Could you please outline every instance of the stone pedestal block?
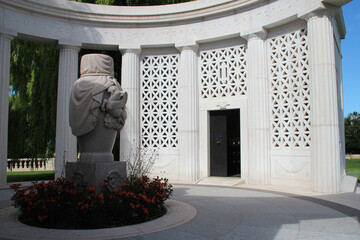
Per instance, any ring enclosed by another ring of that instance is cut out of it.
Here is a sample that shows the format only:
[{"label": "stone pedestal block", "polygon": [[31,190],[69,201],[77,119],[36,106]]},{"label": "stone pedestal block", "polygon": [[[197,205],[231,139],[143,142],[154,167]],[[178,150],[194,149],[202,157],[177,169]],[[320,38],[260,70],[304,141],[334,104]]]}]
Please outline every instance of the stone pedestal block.
[{"label": "stone pedestal block", "polygon": [[90,163],[78,163],[70,162],[66,164],[66,179],[72,180],[77,185],[84,185],[88,187],[93,186],[99,187],[98,186],[100,182],[107,182],[111,191],[117,188],[119,184],[123,183],[127,179],[126,162],[112,162]]}]

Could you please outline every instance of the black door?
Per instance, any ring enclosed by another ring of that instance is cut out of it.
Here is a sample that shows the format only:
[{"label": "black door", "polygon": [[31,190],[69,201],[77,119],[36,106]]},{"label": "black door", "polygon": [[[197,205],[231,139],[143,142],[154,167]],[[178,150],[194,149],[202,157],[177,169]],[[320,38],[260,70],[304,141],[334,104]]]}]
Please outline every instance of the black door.
[{"label": "black door", "polygon": [[225,164],[227,160],[227,117],[223,115],[217,115],[216,112],[210,112],[210,170],[210,176],[227,176],[227,164]]},{"label": "black door", "polygon": [[230,176],[236,176],[240,177],[240,109],[234,110],[210,111],[210,176],[221,176],[225,177]]}]

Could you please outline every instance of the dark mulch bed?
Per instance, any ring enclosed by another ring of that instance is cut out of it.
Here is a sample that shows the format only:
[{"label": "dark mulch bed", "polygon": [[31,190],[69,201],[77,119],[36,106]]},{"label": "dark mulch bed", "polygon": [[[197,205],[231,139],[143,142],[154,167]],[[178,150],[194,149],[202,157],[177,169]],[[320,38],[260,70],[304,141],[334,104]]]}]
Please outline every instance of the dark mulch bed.
[{"label": "dark mulch bed", "polygon": [[121,219],[113,220],[103,224],[95,226],[81,226],[81,224],[74,224],[74,221],[51,222],[41,223],[32,219],[28,218],[26,218],[22,215],[19,216],[18,220],[22,223],[31,226],[44,228],[55,229],[93,229],[112,228],[125,226],[142,223],[156,219],[165,215],[167,211],[165,207],[162,207],[157,213],[152,216],[149,216],[149,218],[141,220],[134,221],[133,219]]}]

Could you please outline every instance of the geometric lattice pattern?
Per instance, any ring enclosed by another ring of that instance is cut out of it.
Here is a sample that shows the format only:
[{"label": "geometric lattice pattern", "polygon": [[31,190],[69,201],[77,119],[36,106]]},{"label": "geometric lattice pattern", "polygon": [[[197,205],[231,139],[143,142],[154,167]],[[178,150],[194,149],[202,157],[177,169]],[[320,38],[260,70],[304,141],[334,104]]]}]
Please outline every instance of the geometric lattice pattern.
[{"label": "geometric lattice pattern", "polygon": [[178,78],[178,64],[179,60],[178,55],[159,55],[157,56],[148,56],[143,58],[141,64],[141,124],[142,146],[148,148],[178,148]]},{"label": "geometric lattice pattern", "polygon": [[307,33],[305,29],[304,29],[273,38],[268,41],[270,72],[271,76],[271,107],[272,111],[271,118],[271,136],[273,148],[306,148],[310,147],[310,98],[309,73],[308,51],[307,38]]},{"label": "geometric lattice pattern", "polygon": [[228,97],[246,95],[247,86],[246,85],[246,54],[244,45],[215,50],[202,51],[200,55],[201,65],[200,75],[201,77],[201,97],[205,99],[210,98]]}]

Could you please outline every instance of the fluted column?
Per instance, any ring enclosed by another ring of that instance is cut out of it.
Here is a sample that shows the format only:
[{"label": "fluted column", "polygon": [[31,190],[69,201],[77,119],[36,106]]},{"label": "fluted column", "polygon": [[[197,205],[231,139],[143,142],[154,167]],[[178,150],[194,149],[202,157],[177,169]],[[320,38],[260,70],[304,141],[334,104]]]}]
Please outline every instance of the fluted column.
[{"label": "fluted column", "polygon": [[267,75],[267,58],[265,41],[267,33],[264,31],[244,36],[248,39],[247,60],[247,82],[248,90],[247,94],[248,98],[248,123],[249,151],[248,155],[249,161],[249,183],[262,185],[270,183],[270,170],[269,147],[269,127],[268,98]]},{"label": "fluted column", "polygon": [[198,153],[198,137],[199,133],[198,118],[199,111],[198,100],[198,90],[197,71],[198,67],[197,60],[197,56],[198,46],[196,45],[190,46],[178,47],[181,53],[180,55],[179,78],[179,137],[180,159],[180,180],[191,182],[198,180],[199,171],[198,166],[199,162]]},{"label": "fluted column", "polygon": [[11,41],[13,38],[11,35],[0,34],[0,95],[0,187],[6,185],[7,181],[7,155],[8,143],[7,145],[8,137],[8,121],[9,91],[10,69],[10,59]]},{"label": "fluted column", "polygon": [[135,153],[140,146],[140,61],[139,57],[141,50],[140,48],[136,49],[120,49],[122,56],[121,86],[128,94],[128,100],[126,105],[127,117],[126,123],[120,133],[120,160],[125,162],[128,157],[130,153]]},{"label": "fluted column", "polygon": [[76,137],[72,134],[69,122],[69,104],[71,89],[78,76],[78,54],[80,47],[75,46],[59,45],[60,54],[59,58],[59,62],[57,107],[56,132],[56,150],[55,165],[56,177],[61,176],[64,172],[66,162],[77,162],[77,144]]},{"label": "fluted column", "polygon": [[340,192],[340,145],[337,90],[336,78],[335,47],[332,22],[331,17],[324,11],[317,12],[307,16],[307,21],[309,44],[310,56],[309,60],[310,68],[311,96],[311,145],[312,167],[312,190],[319,192]]}]

